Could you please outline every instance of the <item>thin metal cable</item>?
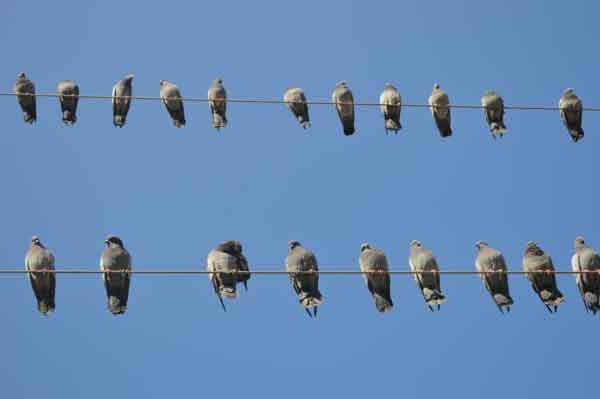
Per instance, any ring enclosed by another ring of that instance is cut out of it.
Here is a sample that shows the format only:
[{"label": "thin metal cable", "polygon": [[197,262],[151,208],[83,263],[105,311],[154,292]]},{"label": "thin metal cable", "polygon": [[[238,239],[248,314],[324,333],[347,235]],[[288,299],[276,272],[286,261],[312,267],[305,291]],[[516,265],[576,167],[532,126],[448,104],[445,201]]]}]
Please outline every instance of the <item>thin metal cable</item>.
[{"label": "thin metal cable", "polygon": [[[343,102],[319,101],[291,102],[282,100],[266,99],[228,99],[224,102],[233,103],[279,104],[305,103],[308,105],[325,105],[350,104]],[[50,97],[77,97],[81,99],[97,99],[112,100],[114,96],[104,95],[63,95],[56,93],[17,94],[21,96]],[[560,111],[560,107],[556,106],[535,106],[505,105],[504,110],[551,111]],[[436,106],[440,108],[475,109],[483,109],[483,105],[463,104],[450,104],[446,106]],[[115,96],[114,99],[129,99],[155,101],[160,101],[162,97],[150,96]],[[190,102],[208,102],[208,98],[192,97],[168,97],[169,100],[180,100]],[[402,103],[401,107],[424,108],[429,108],[430,104],[414,103]],[[381,103],[361,102],[353,102],[354,106],[379,107]],[[582,111],[596,112],[600,112],[600,107],[585,107]],[[7,92],[0,92],[0,96],[18,96],[15,93]]]},{"label": "thin metal cable", "polygon": [[[28,271],[22,268],[8,268],[6,269],[0,269],[0,274],[48,273],[63,274],[100,274],[109,273],[120,274],[124,273],[131,274],[162,275],[205,275],[215,273],[204,270],[194,269],[175,269],[171,270],[163,269],[143,269],[108,271],[103,271],[96,269],[76,268],[72,268],[49,270]],[[384,274],[397,275],[413,275],[418,273],[425,274],[466,275],[480,275],[485,273],[472,270],[451,270],[429,271],[416,272],[409,270],[401,270],[395,269],[387,271],[374,271],[364,272],[357,270],[351,270],[343,269],[337,270],[327,269],[329,270],[295,272],[294,274],[342,275]],[[246,275],[289,275],[289,272],[281,270],[253,270],[246,272],[242,271],[228,272],[218,272],[218,273]],[[582,274],[600,274],[600,271],[591,271],[587,270],[579,271],[566,271],[557,270],[553,271],[534,271],[533,274],[550,274],[559,275]],[[517,270],[486,272],[491,274],[495,273],[499,274],[522,275],[528,274],[528,272]]]}]

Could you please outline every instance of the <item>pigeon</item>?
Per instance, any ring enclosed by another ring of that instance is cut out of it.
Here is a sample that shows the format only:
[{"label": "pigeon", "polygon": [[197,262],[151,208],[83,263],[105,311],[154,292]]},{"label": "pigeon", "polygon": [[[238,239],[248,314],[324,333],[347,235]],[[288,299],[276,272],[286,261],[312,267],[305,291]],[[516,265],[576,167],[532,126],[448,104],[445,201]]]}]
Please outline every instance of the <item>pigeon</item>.
[{"label": "pigeon", "polygon": [[550,313],[556,312],[559,306],[564,300],[563,294],[559,290],[556,283],[555,270],[551,257],[535,242],[529,241],[526,246],[523,258],[523,269],[527,274],[527,279],[531,282],[533,290],[544,304]]},{"label": "pigeon", "polygon": [[452,135],[451,124],[451,115],[449,105],[449,96],[441,89],[440,85],[436,83],[433,88],[432,93],[428,100],[432,114],[440,133],[442,137],[448,137]]},{"label": "pigeon", "polygon": [[377,310],[381,313],[393,310],[393,302],[390,295],[391,284],[387,259],[383,251],[372,247],[367,243],[363,243],[360,248],[359,266],[369,290],[374,300]]},{"label": "pigeon", "polygon": [[134,77],[133,75],[129,74],[115,84],[112,91],[113,123],[115,127],[124,127],[131,102],[131,98],[115,98],[118,97],[132,97],[132,81]]},{"label": "pigeon", "polygon": [[181,93],[177,85],[165,80],[160,80],[160,97],[162,102],[165,106],[171,117],[174,125],[178,128],[185,126],[186,122],[184,112],[184,107]]},{"label": "pigeon", "polygon": [[486,120],[489,126],[491,132],[494,139],[498,136],[502,138],[507,131],[507,129],[503,121],[504,111],[504,103],[502,97],[498,95],[495,91],[486,91],[481,99],[481,103],[484,111]]},{"label": "pigeon", "polygon": [[572,258],[571,262],[573,271],[577,273],[575,276],[577,285],[583,301],[586,311],[590,311],[595,315],[600,309],[600,255],[590,247],[586,243],[583,237],[580,236],[575,239],[575,253]]},{"label": "pigeon", "polygon": [[384,116],[386,134],[393,130],[396,134],[402,127],[400,123],[401,103],[401,96],[397,89],[389,83],[385,83],[383,91],[380,96],[380,109]]},{"label": "pigeon", "polygon": [[73,125],[77,121],[76,112],[78,103],[79,87],[73,80],[64,80],[58,83],[57,90],[59,94],[59,99],[61,107],[62,117],[62,121],[67,125]]},{"label": "pigeon", "polygon": [[492,297],[501,313],[504,313],[503,308],[510,313],[510,308],[513,302],[509,292],[508,278],[506,273],[507,269],[506,263],[502,254],[498,251],[488,246],[488,244],[482,241],[477,241],[476,246],[478,250],[478,254],[475,262],[476,270],[480,275],[484,283],[485,287]]},{"label": "pigeon", "polygon": [[351,135],[355,132],[354,123],[354,102],[353,95],[348,86],[346,81],[340,81],[335,88],[332,95],[332,102],[334,104],[340,120],[343,126],[344,134],[347,136]]},{"label": "pigeon", "polygon": [[242,282],[247,291],[247,281],[250,277],[250,273],[237,273],[240,272],[249,272],[249,268],[247,260],[242,252],[242,244],[236,240],[229,240],[221,243],[214,249],[210,251],[207,257],[207,266],[208,276],[224,311],[227,311],[222,297],[233,298],[237,298],[236,284]]},{"label": "pigeon", "polygon": [[25,258],[25,265],[27,270],[32,288],[37,300],[37,307],[40,312],[45,315],[55,310],[55,290],[56,284],[55,273],[51,272],[39,272],[35,273],[32,271],[47,270],[55,270],[54,264],[55,260],[54,256],[51,251],[45,247],[37,236],[33,236],[31,240],[29,248]]},{"label": "pigeon", "polygon": [[[285,260],[286,270],[289,273],[291,282],[294,290],[298,296],[300,304],[303,305],[306,311],[310,317],[317,317],[317,307],[322,304],[324,300],[319,290],[318,285],[319,277],[317,273],[309,273],[318,271],[318,266],[316,257],[311,251],[305,248],[297,241],[294,240],[289,242],[289,252]],[[313,313],[309,312],[312,307]]]},{"label": "pigeon", "polygon": [[226,97],[227,99],[226,91],[222,84],[223,82],[221,78],[216,78],[213,82],[208,91],[208,100],[210,108],[212,113],[213,121],[213,127],[218,130],[227,126],[226,109]]},{"label": "pigeon", "polygon": [[559,106],[561,118],[565,126],[568,130],[574,142],[576,142],[584,137],[584,132],[582,128],[582,118],[583,108],[582,101],[577,96],[572,88],[567,88],[564,92],[559,101]]},{"label": "pigeon", "polygon": [[305,130],[311,126],[309,118],[308,107],[306,103],[306,98],[305,94],[303,90],[299,88],[287,88],[284,94],[283,100],[286,104],[292,113]]},{"label": "pigeon", "polygon": [[17,76],[13,89],[17,97],[18,102],[23,112],[23,117],[25,122],[32,124],[37,120],[35,88],[33,82],[26,77],[25,73],[21,72]]},{"label": "pigeon", "polygon": [[426,303],[430,311],[434,311],[434,306],[440,311],[440,305],[447,300],[441,290],[439,268],[436,260],[431,251],[426,248],[417,239],[410,242],[410,252],[409,263],[411,272],[413,272],[418,287],[421,292]]},{"label": "pigeon", "polygon": [[100,260],[100,268],[103,273],[102,277],[106,291],[107,297],[107,306],[109,311],[114,315],[120,315],[126,313],[130,286],[131,257],[129,253],[125,248],[121,239],[115,236],[109,235],[105,241],[106,248],[102,252]]}]

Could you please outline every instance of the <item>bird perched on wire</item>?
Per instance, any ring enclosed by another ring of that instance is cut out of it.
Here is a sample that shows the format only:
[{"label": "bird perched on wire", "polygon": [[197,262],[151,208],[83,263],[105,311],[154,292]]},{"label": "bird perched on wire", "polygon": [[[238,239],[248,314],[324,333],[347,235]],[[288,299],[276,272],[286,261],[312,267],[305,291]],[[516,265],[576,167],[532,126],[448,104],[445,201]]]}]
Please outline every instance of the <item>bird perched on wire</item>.
[{"label": "bird perched on wire", "polygon": [[429,105],[435,122],[442,137],[448,137],[452,135],[451,124],[451,114],[449,106],[450,103],[448,95],[441,89],[440,85],[436,83],[428,100]]},{"label": "bird perched on wire", "polygon": [[[303,306],[310,317],[317,317],[317,307],[322,304],[324,300],[318,288],[319,278],[317,273],[318,269],[317,259],[313,252],[305,248],[297,241],[294,240],[289,242],[289,252],[285,260],[286,270],[289,274],[292,286],[298,297],[300,304]],[[313,312],[309,311],[312,307]]]},{"label": "bird perched on wire", "polygon": [[293,87],[295,88],[287,88],[284,94],[283,100],[286,104],[289,109],[296,118],[303,128],[306,129],[310,127],[310,122],[307,102],[305,94],[303,90],[299,88]]},{"label": "bird perched on wire", "polygon": [[55,274],[51,271],[55,270],[54,264],[55,262],[54,254],[44,246],[38,236],[33,236],[30,243],[25,259],[25,265],[28,272],[30,282],[37,301],[37,308],[41,313],[45,315],[55,310],[55,295],[56,281]]},{"label": "bird perched on wire", "polygon": [[18,75],[13,87],[13,91],[17,96],[17,100],[22,110],[24,121],[28,123],[33,124],[37,119],[35,88],[34,83],[26,77],[25,72],[20,72]]},{"label": "bird perched on wire", "polygon": [[123,127],[126,122],[127,115],[129,111],[131,100],[132,92],[132,82],[134,75],[129,74],[115,84],[112,90],[113,123],[115,127]]},{"label": "bird perched on wire", "polygon": [[124,314],[127,309],[131,277],[129,272],[132,270],[131,263],[131,257],[129,253],[125,248],[121,239],[117,236],[109,235],[105,241],[106,248],[102,252],[100,260],[100,268],[103,273],[102,277],[106,291],[108,310],[114,315]]},{"label": "bird perched on wire", "polygon": [[512,304],[513,300],[510,295],[509,291],[508,278],[506,273],[507,267],[504,257],[499,251],[491,247],[485,242],[481,241],[477,241],[476,246],[478,253],[475,263],[476,269],[480,275],[485,287],[496,304],[500,312],[504,314],[503,307],[509,313]]},{"label": "bird perched on wire", "polygon": [[572,88],[567,88],[564,92],[559,101],[559,106],[561,118],[571,137],[575,143],[584,137],[584,132],[582,128],[582,120],[583,106],[581,101]]},{"label": "bird perched on wire", "polygon": [[64,80],[58,83],[57,91],[59,94],[59,101],[61,106],[62,120],[66,125],[73,125],[77,120],[76,112],[77,110],[79,91],[79,86],[72,80]]},{"label": "bird perched on wire", "polygon": [[220,78],[216,78],[212,83],[208,91],[208,102],[211,110],[213,127],[218,130],[227,126],[226,109],[226,100],[227,96],[226,91],[223,85],[223,80]]},{"label": "bird perched on wire", "polygon": [[391,283],[390,276],[388,272],[389,268],[387,259],[383,251],[372,247],[367,243],[362,243],[360,249],[359,264],[360,270],[363,274],[364,279],[369,291],[373,297],[377,310],[381,313],[393,310],[393,302],[391,298]]},{"label": "bird perched on wire", "polygon": [[160,80],[160,95],[161,101],[165,106],[176,128],[184,127],[186,123],[183,102],[181,92],[178,86],[166,80]]},{"label": "bird perched on wire", "polygon": [[410,252],[409,261],[410,269],[413,273],[418,287],[421,292],[426,303],[430,311],[434,311],[434,306],[440,311],[440,305],[444,303],[446,299],[441,289],[439,269],[437,262],[431,251],[424,247],[420,241],[414,240],[410,244]]},{"label": "bird perched on wire", "polygon": [[384,124],[386,132],[392,131],[397,134],[398,131],[402,129],[400,121],[401,105],[401,96],[397,89],[391,83],[385,83],[383,91],[380,96],[380,109],[384,116]]},{"label": "bird perched on wire", "polygon": [[332,102],[333,102],[341,123],[342,122],[344,134],[347,136],[352,135],[355,131],[354,122],[355,118],[354,111],[354,101],[352,92],[348,86],[346,81],[340,81],[336,86],[332,94]]},{"label": "bird perched on wire", "polygon": [[582,298],[586,311],[590,311],[595,315],[600,309],[600,255],[588,245],[583,237],[577,236],[574,243],[575,251],[571,261],[572,269],[575,273],[576,284]]},{"label": "bird perched on wire", "polygon": [[556,312],[559,306],[564,300],[563,295],[557,287],[555,271],[551,257],[535,242],[529,241],[526,246],[523,258],[523,269],[527,274],[527,279],[531,282],[532,288],[546,307],[550,313]]},{"label": "bird perched on wire", "polygon": [[207,265],[208,277],[211,283],[224,311],[227,311],[222,298],[224,297],[233,299],[237,297],[237,292],[236,285],[242,282],[247,291],[247,282],[250,277],[249,266],[246,258],[242,252],[242,245],[240,241],[234,240],[229,240],[221,243],[208,253],[207,260]]},{"label": "bird perched on wire", "polygon": [[504,103],[502,97],[498,95],[495,91],[487,90],[481,99],[481,102],[487,123],[488,123],[493,138],[496,139],[497,136],[502,137],[508,131],[503,121],[504,113]]}]

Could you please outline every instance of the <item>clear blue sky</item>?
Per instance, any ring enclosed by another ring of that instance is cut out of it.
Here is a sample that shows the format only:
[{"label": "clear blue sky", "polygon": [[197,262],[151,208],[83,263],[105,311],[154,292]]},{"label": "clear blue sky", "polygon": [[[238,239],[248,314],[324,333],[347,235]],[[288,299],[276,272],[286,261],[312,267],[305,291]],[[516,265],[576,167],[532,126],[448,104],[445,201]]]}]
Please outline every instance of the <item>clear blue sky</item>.
[{"label": "clear blue sky", "polygon": [[[186,103],[188,126],[175,130],[160,102],[133,102],[125,129],[112,127],[110,102],[81,100],[75,127],[62,126],[57,99],[38,99],[38,124],[25,125],[14,97],[1,97],[0,169],[2,173],[0,265],[21,267],[30,236],[37,233],[55,253],[58,267],[96,267],[106,234],[121,235],[138,268],[204,268],[206,253],[222,239],[241,239],[252,267],[282,267],[289,239],[298,239],[315,252],[322,267],[357,267],[360,243],[367,241],[385,250],[393,266],[407,268],[408,242],[417,238],[434,251],[442,268],[474,270],[475,240],[484,239],[504,253],[511,269],[520,269],[525,242],[535,240],[548,250],[561,270],[569,269],[573,238],[582,233],[599,250],[597,167],[593,162],[600,144],[598,115],[584,114],[585,139],[573,145],[556,112],[507,112],[508,135],[502,141],[492,141],[480,110],[453,110],[454,136],[442,141],[427,109],[404,109],[401,132],[398,136],[386,136],[378,109],[356,109],[356,136],[345,138],[332,106],[311,107],[312,129],[304,132],[283,105],[229,104],[230,126],[218,134],[211,127],[207,104]],[[429,314],[410,276],[392,278],[393,313],[378,315],[360,276],[322,276],[320,285],[326,301],[314,322],[300,309],[286,276],[254,276],[249,287],[223,314],[205,276],[177,277],[134,276],[127,315],[116,319],[107,312],[100,276],[58,276],[56,313],[45,319],[37,312],[28,280],[22,275],[0,277],[1,396],[6,398],[59,397],[71,398],[251,397],[454,397],[479,398],[587,396],[597,384],[599,319],[585,314],[572,275],[558,278],[567,301],[552,317],[533,294],[523,275],[509,278],[515,305],[509,316],[498,313],[477,276],[442,278],[448,301],[440,313]],[[222,76],[230,98],[280,98],[288,85],[303,87],[310,100],[328,100],[337,81],[347,79],[357,101],[376,102],[385,82],[395,83],[406,102],[425,102],[435,81],[440,83],[454,102],[478,104],[485,89],[495,88],[509,104],[556,105],[564,87],[574,87],[586,106],[598,106],[598,4],[591,1],[554,2],[540,1],[267,2],[120,2],[64,1],[27,3],[6,0],[2,4],[0,90],[9,91],[19,70],[28,73],[40,92],[54,91],[59,79],[76,79],[83,93],[110,95],[113,84],[127,73],[135,73],[134,94],[158,96],[160,79],[175,81],[187,96],[204,96],[213,78]]]}]

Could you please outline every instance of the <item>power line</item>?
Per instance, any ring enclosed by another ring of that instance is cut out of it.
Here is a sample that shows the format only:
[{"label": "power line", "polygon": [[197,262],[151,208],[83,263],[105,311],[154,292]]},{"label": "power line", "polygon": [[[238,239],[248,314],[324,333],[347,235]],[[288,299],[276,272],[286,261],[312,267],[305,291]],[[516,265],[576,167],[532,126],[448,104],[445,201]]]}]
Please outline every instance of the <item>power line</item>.
[{"label": "power line", "polygon": [[153,275],[200,275],[217,274],[221,273],[225,274],[252,275],[279,275],[300,274],[313,275],[311,274],[328,275],[353,275],[376,274],[404,275],[427,274],[464,275],[499,274],[515,275],[540,274],[568,275],[587,274],[600,274],[600,270],[563,271],[559,270],[550,271],[542,270],[527,272],[520,270],[492,271],[493,272],[480,272],[473,270],[459,270],[417,271],[392,269],[388,271],[365,271],[343,269],[337,270],[331,269],[315,271],[302,271],[290,273],[286,271],[280,270],[269,269],[245,271],[234,271],[210,272],[205,270],[193,269],[144,269],[103,271],[98,269],[78,268],[72,268],[48,270],[41,270],[29,271],[22,268],[11,268],[9,269],[0,269],[0,274],[50,273],[59,274],[130,274]]},{"label": "power line", "polygon": [[[159,101],[163,98],[155,96],[120,96],[98,95],[67,95],[55,93],[31,93],[17,94],[9,92],[0,92],[0,96],[23,96],[46,97],[77,97],[81,99],[100,99],[104,100],[121,99],[126,99],[148,101]],[[231,103],[279,104],[291,104],[298,103],[310,105],[325,105],[350,104],[350,103],[326,101],[291,102],[282,100],[268,99],[228,99],[224,102]],[[560,111],[561,107],[555,106],[504,105],[505,110],[544,111]],[[450,104],[446,106],[440,105],[436,105],[437,108],[474,109],[484,109],[484,106],[477,104]],[[206,98],[194,97],[168,97],[169,100],[179,100],[189,102],[207,102],[211,101]],[[402,103],[400,107],[417,108],[430,108],[430,104],[418,103]],[[379,107],[381,103],[363,102],[354,102],[353,106],[375,107]],[[600,112],[600,107],[585,107],[581,111],[592,112]]]}]

